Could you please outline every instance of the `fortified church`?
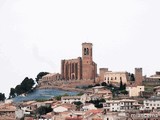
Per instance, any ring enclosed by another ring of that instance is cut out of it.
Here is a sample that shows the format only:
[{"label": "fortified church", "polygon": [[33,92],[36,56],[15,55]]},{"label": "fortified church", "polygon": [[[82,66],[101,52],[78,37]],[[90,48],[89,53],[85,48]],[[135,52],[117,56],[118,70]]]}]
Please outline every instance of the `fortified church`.
[{"label": "fortified church", "polygon": [[[75,59],[67,59],[61,60],[61,73],[51,73],[44,76],[43,76],[41,80],[39,80],[39,87],[46,88],[54,86],[61,86],[66,81],[72,81],[72,85],[75,84],[79,85],[84,84],[93,84],[96,80],[98,75],[97,74],[97,65],[93,60],[93,54],[92,49],[93,51],[92,45],[93,47],[92,43],[88,43],[84,42],[86,43],[82,43],[82,57],[79,57]],[[74,82],[76,83],[73,83]]]},{"label": "fortified church", "polygon": [[79,80],[83,79],[88,80],[94,80],[97,75],[97,64],[93,61],[92,52],[93,54],[92,49],[92,43],[82,43],[82,57],[79,57],[76,59],[62,60],[61,63],[61,71],[62,79],[67,80]]}]

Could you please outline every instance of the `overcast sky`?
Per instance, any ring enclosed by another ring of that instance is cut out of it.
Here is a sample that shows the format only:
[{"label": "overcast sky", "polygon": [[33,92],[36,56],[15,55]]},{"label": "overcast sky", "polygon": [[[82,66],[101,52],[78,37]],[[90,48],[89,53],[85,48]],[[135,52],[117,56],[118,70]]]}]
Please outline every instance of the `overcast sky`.
[{"label": "overcast sky", "polygon": [[56,0],[58,1],[50,0],[0,0],[0,72],[1,76],[0,87],[0,92],[6,93],[6,96],[8,96],[10,88],[14,87],[22,81],[26,77],[35,78],[38,73],[42,71],[47,71],[52,73],[56,72],[60,72],[60,65],[61,59],[67,59],[81,57],[81,42],[89,42],[93,43],[93,58],[99,67],[106,67],[114,71],[123,71],[134,72],[135,67],[143,67],[143,74],[148,76],[155,73],[155,71],[160,70],[160,28],[160,0],[83,0]]}]

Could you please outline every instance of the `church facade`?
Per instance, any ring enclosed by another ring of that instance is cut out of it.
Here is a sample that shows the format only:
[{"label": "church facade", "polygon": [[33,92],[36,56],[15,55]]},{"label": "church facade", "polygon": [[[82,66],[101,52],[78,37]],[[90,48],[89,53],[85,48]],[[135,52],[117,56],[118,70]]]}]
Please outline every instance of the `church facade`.
[{"label": "church facade", "polygon": [[79,57],[75,59],[61,60],[61,71],[62,79],[67,80],[82,80],[80,79],[87,80],[95,80],[95,79],[97,76],[97,64],[93,61],[92,52],[92,45],[93,47],[92,43],[82,43],[82,57]]}]

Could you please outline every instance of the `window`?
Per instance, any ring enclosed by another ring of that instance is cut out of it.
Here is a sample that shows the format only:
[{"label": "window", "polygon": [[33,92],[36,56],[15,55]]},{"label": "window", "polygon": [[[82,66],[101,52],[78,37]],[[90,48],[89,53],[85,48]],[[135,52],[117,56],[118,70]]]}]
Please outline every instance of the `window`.
[{"label": "window", "polygon": [[86,48],[84,48],[84,55],[88,54],[86,52]]},{"label": "window", "polygon": [[89,55],[89,49],[87,47],[87,55]]},{"label": "window", "polygon": [[89,55],[89,49],[88,48],[84,48],[84,55]]}]

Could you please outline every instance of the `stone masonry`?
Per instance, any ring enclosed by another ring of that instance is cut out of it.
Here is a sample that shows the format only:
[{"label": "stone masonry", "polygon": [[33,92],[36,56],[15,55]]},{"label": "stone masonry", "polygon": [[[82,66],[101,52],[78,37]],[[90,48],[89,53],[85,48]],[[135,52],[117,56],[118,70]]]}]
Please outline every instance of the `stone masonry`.
[{"label": "stone masonry", "polygon": [[97,64],[93,61],[92,52],[92,43],[82,43],[82,57],[78,57],[77,59],[61,60],[61,71],[62,79],[67,80],[81,80],[79,79],[88,80],[95,80],[95,79],[97,76]]}]

